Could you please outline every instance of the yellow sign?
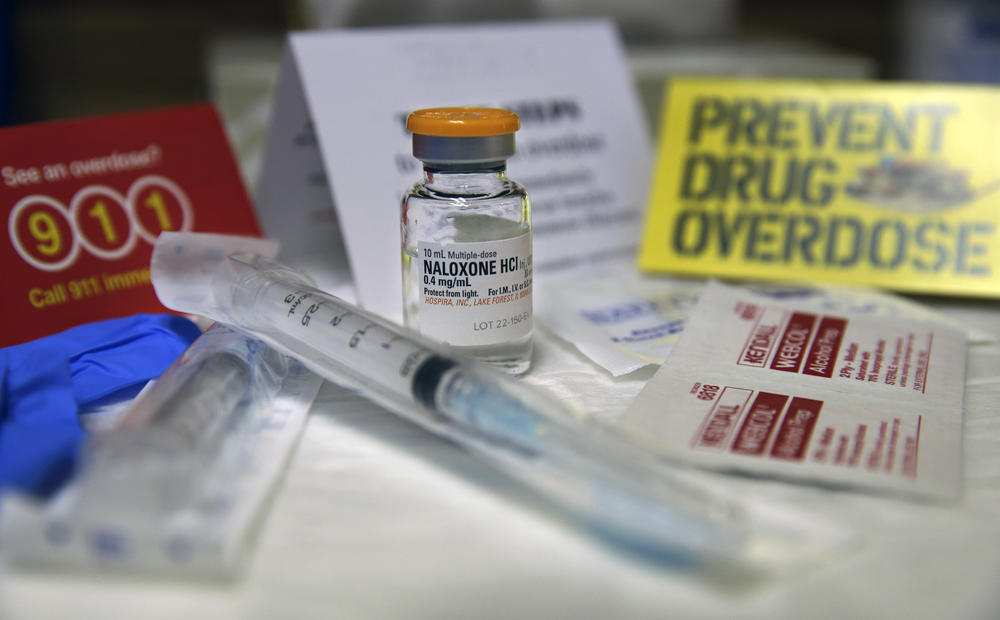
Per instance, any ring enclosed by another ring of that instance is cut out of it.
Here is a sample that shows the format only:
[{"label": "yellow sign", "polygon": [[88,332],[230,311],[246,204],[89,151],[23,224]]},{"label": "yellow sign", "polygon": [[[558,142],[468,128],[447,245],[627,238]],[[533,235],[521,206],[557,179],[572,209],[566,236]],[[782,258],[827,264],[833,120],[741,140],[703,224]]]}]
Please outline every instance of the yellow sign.
[{"label": "yellow sign", "polygon": [[656,167],[639,258],[640,269],[687,274],[878,285],[907,291],[1000,297],[1000,89],[961,86],[691,78],[672,80],[667,91]]}]

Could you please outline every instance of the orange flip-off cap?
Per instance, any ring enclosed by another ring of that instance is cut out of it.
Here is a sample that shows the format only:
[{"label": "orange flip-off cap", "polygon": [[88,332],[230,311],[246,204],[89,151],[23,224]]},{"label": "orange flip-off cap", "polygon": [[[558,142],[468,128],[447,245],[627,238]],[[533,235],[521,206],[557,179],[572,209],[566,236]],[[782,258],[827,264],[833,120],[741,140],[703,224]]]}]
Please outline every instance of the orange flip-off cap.
[{"label": "orange flip-off cap", "polygon": [[502,109],[478,107],[442,107],[417,110],[407,116],[406,128],[414,134],[443,137],[485,137],[515,133],[520,127],[519,118],[514,112]]}]

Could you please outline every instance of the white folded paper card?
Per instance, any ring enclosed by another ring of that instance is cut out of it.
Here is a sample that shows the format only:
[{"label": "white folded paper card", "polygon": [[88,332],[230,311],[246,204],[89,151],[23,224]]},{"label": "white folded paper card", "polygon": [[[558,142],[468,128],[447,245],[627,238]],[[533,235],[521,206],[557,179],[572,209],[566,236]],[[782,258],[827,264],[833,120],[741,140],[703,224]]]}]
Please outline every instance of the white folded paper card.
[{"label": "white folded paper card", "polygon": [[623,428],[638,440],[665,455],[703,466],[912,494],[944,500],[956,499],[961,491],[962,421],[966,351],[965,334],[951,326],[898,319],[800,310],[748,292],[711,282],[706,288],[683,333],[666,362],[644,388],[623,418]]},{"label": "white folded paper card", "polygon": [[534,271],[538,283],[553,273],[635,256],[651,160],[649,139],[617,33],[610,21],[572,21],[313,32],[291,34],[279,79],[269,140],[257,194],[258,213],[267,235],[283,242],[283,260],[318,275],[321,285],[328,285],[322,272],[349,268],[363,306],[394,319],[401,315],[400,199],[421,174],[420,163],[412,157],[404,119],[411,110],[427,107],[466,105],[509,107],[520,114],[522,128],[517,135],[518,152],[510,162],[508,175],[526,187],[532,200],[534,231]]}]

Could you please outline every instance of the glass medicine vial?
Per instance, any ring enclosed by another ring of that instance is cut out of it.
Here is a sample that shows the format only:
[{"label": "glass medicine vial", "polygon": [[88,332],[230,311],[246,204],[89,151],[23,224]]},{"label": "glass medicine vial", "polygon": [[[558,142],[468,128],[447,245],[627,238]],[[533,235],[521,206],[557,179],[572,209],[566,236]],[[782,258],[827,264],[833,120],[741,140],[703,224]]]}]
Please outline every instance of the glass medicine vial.
[{"label": "glass medicine vial", "polygon": [[465,354],[490,363],[512,373],[524,373],[530,365],[532,349],[532,239],[529,201],[524,188],[506,177],[506,160],[515,153],[514,133],[519,129],[519,119],[515,113],[501,109],[461,107],[417,110],[407,117],[407,129],[413,133],[413,155],[423,162],[423,176],[402,199],[401,216],[404,323],[432,339],[449,344]]}]

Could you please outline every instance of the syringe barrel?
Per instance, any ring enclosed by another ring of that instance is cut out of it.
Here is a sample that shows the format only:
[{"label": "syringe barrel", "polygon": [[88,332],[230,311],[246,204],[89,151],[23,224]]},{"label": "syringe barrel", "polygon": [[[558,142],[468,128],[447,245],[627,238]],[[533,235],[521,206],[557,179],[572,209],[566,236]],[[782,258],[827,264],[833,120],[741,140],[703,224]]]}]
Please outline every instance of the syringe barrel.
[{"label": "syringe barrel", "polygon": [[266,259],[258,257],[233,257],[238,276],[230,286],[232,313],[244,323],[271,334],[312,365],[320,365],[316,372],[335,380],[346,379],[358,389],[386,404],[387,399],[394,405],[415,409],[414,377],[419,367],[435,353],[431,345],[414,332],[387,323],[382,319],[336,297],[312,287],[300,276]]},{"label": "syringe barrel", "polygon": [[240,275],[231,288],[233,308],[237,318],[282,340],[286,346],[312,363],[319,374],[341,383],[345,378],[360,392],[415,422],[464,442],[494,443],[522,454],[542,451],[542,436],[552,437],[555,426],[567,422],[569,415],[558,404],[490,369],[442,350],[412,330],[389,323],[283,272],[266,258],[238,258]]}]

